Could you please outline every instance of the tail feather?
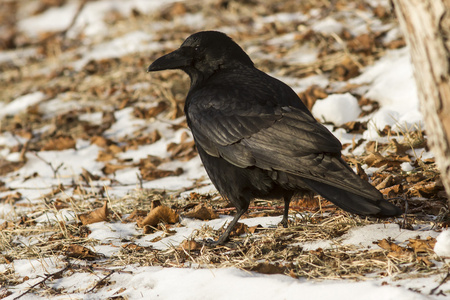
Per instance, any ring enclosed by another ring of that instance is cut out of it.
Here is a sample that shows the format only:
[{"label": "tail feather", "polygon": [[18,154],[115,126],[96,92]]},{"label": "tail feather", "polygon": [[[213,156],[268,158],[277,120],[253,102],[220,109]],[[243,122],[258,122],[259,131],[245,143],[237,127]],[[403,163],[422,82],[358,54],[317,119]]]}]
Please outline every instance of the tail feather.
[{"label": "tail feather", "polygon": [[309,179],[302,178],[302,181],[308,185],[310,189],[319,194],[341,208],[349,212],[365,216],[390,217],[399,215],[403,212],[398,207],[385,200],[380,192],[379,198],[373,199],[354,194],[354,193],[320,182]]}]

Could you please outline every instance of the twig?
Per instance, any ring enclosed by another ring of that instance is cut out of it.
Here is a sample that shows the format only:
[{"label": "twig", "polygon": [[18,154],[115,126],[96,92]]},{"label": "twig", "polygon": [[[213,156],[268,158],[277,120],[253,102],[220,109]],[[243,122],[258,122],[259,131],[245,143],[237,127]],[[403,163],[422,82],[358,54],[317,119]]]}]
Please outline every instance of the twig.
[{"label": "twig", "polygon": [[450,279],[450,269],[448,269],[447,274],[439,284],[438,286],[434,288],[430,291],[429,295],[433,295],[436,291],[439,288]]},{"label": "twig", "polygon": [[62,269],[54,273],[50,274],[45,274],[45,278],[42,279],[42,280],[35,284],[29,287],[27,291],[26,291],[20,295],[14,298],[14,300],[18,299],[29,293],[32,289],[39,285],[44,283],[49,279],[60,275],[70,267],[71,267],[71,265],[69,261],[68,264]]},{"label": "twig", "polygon": [[58,31],[53,34],[50,35],[43,39],[38,42],[39,44],[46,41],[59,35],[64,36],[67,34],[67,33],[74,25],[79,16],[85,5],[89,0],[81,0],[76,12],[72,18],[71,22],[70,23],[67,28],[61,31]]},{"label": "twig", "polygon": [[55,168],[52,163],[47,161],[41,157],[39,155],[37,152],[33,152],[34,155],[49,166],[52,170],[55,178],[57,177],[57,174],[59,170],[64,164],[65,163],[61,163]]},{"label": "twig", "polygon": [[139,182],[139,188],[142,189],[143,189],[143,179],[141,175],[137,172],[136,171],[136,175]]},{"label": "twig", "polygon": [[108,275],[107,275],[97,282],[94,287],[93,287],[89,290],[86,292],[84,293],[89,293],[91,292],[98,286],[102,283],[106,281],[106,279],[108,279],[114,272],[115,274],[115,270],[111,270]]}]

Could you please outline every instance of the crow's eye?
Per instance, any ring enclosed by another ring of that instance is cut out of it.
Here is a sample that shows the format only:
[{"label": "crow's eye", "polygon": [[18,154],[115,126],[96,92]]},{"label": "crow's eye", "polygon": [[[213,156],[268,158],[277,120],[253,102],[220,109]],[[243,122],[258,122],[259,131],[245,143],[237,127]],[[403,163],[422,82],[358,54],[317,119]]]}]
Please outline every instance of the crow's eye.
[{"label": "crow's eye", "polygon": [[200,45],[196,45],[194,48],[195,51],[198,51],[200,47],[198,46]]}]

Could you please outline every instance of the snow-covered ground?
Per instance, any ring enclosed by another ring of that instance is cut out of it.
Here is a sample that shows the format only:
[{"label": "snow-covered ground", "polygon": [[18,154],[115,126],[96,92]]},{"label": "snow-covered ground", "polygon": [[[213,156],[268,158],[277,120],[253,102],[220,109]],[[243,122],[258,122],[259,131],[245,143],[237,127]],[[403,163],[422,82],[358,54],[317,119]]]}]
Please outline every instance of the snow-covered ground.
[{"label": "snow-covered ground", "polygon": [[[80,176],[84,169],[98,178],[85,189],[97,193],[104,187],[109,197],[116,199],[133,194],[135,190],[156,189],[172,192],[187,189],[182,197],[193,191],[201,193],[215,192],[197,156],[187,160],[171,158],[168,143],[180,144],[192,140],[186,128],[178,129],[172,125],[183,123],[184,117],[166,118],[158,116],[148,120],[137,118],[132,106],[114,109],[114,122],[102,135],[121,146],[138,131],[147,135],[157,129],[162,137],[154,143],[142,144],[117,153],[111,161],[129,165],[110,174],[104,174],[105,162],[98,159],[105,149],[86,138],[77,138],[74,147],[62,150],[43,150],[26,153],[26,162],[16,148],[24,144],[28,138],[3,130],[0,134],[0,162],[17,162],[20,167],[1,176],[0,225],[18,221],[25,214],[39,227],[59,223],[75,224],[77,211],[70,207],[58,210],[33,211],[33,205],[44,205],[58,186],[67,186],[59,196],[62,200],[78,197],[75,186],[81,182]],[[383,23],[371,10],[357,8],[356,3],[323,17],[319,8],[263,15],[255,11],[254,25],[250,26],[242,20],[236,24],[209,23],[216,17],[189,10],[179,13],[173,8],[174,19],[152,21],[151,16],[179,1],[135,0],[121,1],[103,0],[86,3],[76,21],[67,34],[68,39],[82,39],[79,46],[59,55],[67,58],[57,62],[72,72],[83,70],[90,62],[143,53],[148,57],[154,57],[178,46],[179,41],[191,33],[203,29],[216,29],[229,33],[258,63],[268,59],[301,68],[320,59],[318,51],[308,43],[296,48],[299,38],[308,28],[327,37],[336,38],[335,48],[344,47],[338,37],[345,29],[354,35],[385,31],[384,43],[402,37],[394,22]],[[362,281],[344,280],[310,280],[282,275],[268,275],[235,268],[209,268],[203,265],[187,264],[182,268],[139,265],[135,263],[124,267],[108,266],[106,271],[98,268],[90,272],[73,272],[60,277],[50,278],[20,299],[252,299],[347,299],[351,297],[362,299],[439,299],[450,295],[450,280],[440,285],[450,266],[436,256],[433,262],[441,271],[427,275],[377,276],[366,275]],[[386,51],[372,63],[360,69],[361,73],[348,80],[333,80],[327,75],[317,74],[305,77],[282,75],[275,69],[269,72],[301,92],[313,84],[332,91],[327,97],[315,102],[311,112],[319,119],[332,124],[327,126],[343,144],[352,144],[352,140],[366,139],[352,150],[353,155],[360,155],[368,141],[387,142],[379,133],[388,125],[395,131],[424,127],[417,96],[408,47]],[[92,241],[90,249],[106,258],[115,256],[127,240],[139,246],[168,252],[205,226],[218,229],[231,220],[231,216],[222,216],[207,222],[184,217],[171,234],[161,231],[146,235],[133,223],[114,221],[87,225],[89,233],[85,238]],[[429,226],[416,225],[409,229],[402,229],[395,223],[367,225],[353,228],[339,238],[297,243],[304,251],[333,248],[337,245],[349,245],[357,249],[381,249],[373,243],[384,238],[404,246],[410,238],[437,238],[435,253],[443,258],[450,257],[450,231],[439,232],[431,221]],[[12,98],[4,92],[0,100],[0,120],[31,113],[36,106],[40,109],[43,119],[51,119],[62,112],[87,107],[92,99],[86,99],[72,91],[62,92],[51,98],[44,91],[49,79]],[[67,257],[60,255],[46,256],[36,259],[0,259],[0,273],[4,278],[12,272],[22,283],[0,283],[0,299],[15,299],[48,275],[67,267]],[[33,16],[28,13],[39,1],[30,1],[17,13],[22,16],[17,26],[21,33],[34,37],[46,32],[66,29],[77,10],[79,1],[71,1]],[[172,171],[182,168],[182,174],[141,181],[137,177],[141,167],[136,164],[150,155],[165,160],[157,169]],[[38,56],[36,47],[27,48],[0,52],[0,62],[21,65]],[[294,33],[281,33],[266,39],[257,37],[241,43],[246,30],[263,30],[267,24],[296,28]],[[8,236],[8,226],[1,228],[11,245],[31,246],[41,242],[46,234]],[[249,226],[276,227],[282,216],[242,219]],[[348,133],[338,126],[351,121],[368,122],[367,129],[358,134]],[[376,101],[380,107],[373,112],[360,117],[365,107],[360,107],[355,95]],[[81,112],[78,119],[93,124],[102,125],[101,110]],[[161,82],[150,75],[142,75],[144,79],[132,85],[135,92]],[[56,68],[50,60],[46,66],[29,69],[35,76],[52,73]],[[135,24],[131,17],[133,10],[149,16],[145,25]],[[113,11],[127,17],[114,25],[107,22],[107,16]],[[173,39],[163,39],[164,32],[173,28],[184,29]],[[388,0],[364,1],[367,7],[387,7]],[[32,130],[35,136],[56,125],[49,124]],[[423,149],[418,155],[423,158],[433,158],[433,154]],[[19,193],[19,199],[12,203],[5,200],[13,193]],[[116,72],[130,72],[118,65],[110,74],[114,78]],[[413,174],[417,168],[408,163],[404,170]],[[350,92],[340,93],[340,89],[350,85],[355,86]],[[11,249],[0,246],[1,254],[7,257]],[[139,99],[154,101],[151,95],[142,94]],[[107,275],[109,284],[96,286]],[[113,104],[102,101],[105,110],[110,110]],[[44,294],[45,289],[62,292]],[[267,52],[273,46],[276,52]],[[283,51],[280,58],[277,50]],[[152,63],[150,58],[144,64]]]}]

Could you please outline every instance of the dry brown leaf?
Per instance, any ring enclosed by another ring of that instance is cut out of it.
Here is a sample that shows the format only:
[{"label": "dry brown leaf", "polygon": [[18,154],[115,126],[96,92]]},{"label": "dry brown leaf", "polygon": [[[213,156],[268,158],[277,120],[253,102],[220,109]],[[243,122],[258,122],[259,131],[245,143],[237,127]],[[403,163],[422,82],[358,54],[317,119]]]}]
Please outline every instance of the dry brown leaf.
[{"label": "dry brown leaf", "polygon": [[79,245],[72,244],[65,247],[65,254],[66,256],[80,259],[93,260],[98,258],[99,256],[100,255],[83,246]]},{"label": "dry brown leaf", "polygon": [[363,133],[366,129],[367,131],[367,122],[353,121],[342,124],[342,125],[338,127],[343,128],[348,132],[346,133]]},{"label": "dry brown leaf", "polygon": [[362,52],[366,54],[369,54],[374,51],[376,47],[375,44],[375,38],[373,34],[367,33],[366,34],[362,34],[349,41],[348,40],[347,46],[351,51],[356,52]]},{"label": "dry brown leaf", "polygon": [[24,161],[9,161],[2,158],[0,158],[0,176],[3,176],[11,172],[13,172],[20,169],[26,162]]},{"label": "dry brown leaf", "polygon": [[133,222],[140,222],[148,215],[149,211],[147,210],[140,210],[136,209],[124,220],[122,221],[126,223]]},{"label": "dry brown leaf", "polygon": [[58,198],[53,204],[54,208],[59,211],[59,210],[63,209],[68,208],[70,207],[69,203],[66,202]]},{"label": "dry brown leaf", "polygon": [[374,166],[375,167],[379,167],[385,164],[386,164],[385,159],[380,153],[376,152],[373,152],[368,155],[368,156],[364,158],[364,162],[370,167]]},{"label": "dry brown leaf", "polygon": [[86,183],[89,184],[91,180],[94,181],[99,180],[100,178],[100,176],[96,175],[94,175],[84,168],[82,168],[82,171],[81,176]]},{"label": "dry brown leaf", "polygon": [[258,225],[250,227],[247,229],[249,233],[254,234],[258,229],[263,228],[263,225],[262,227],[259,223]]},{"label": "dry brown leaf", "polygon": [[414,256],[414,253],[409,249],[400,246],[396,244],[385,239],[376,242],[377,245],[382,248],[389,251],[388,256],[389,257],[399,259],[403,259],[412,260]]},{"label": "dry brown leaf", "polygon": [[130,244],[126,244],[122,245],[122,249],[123,248],[127,250],[132,251],[142,252],[147,247],[140,246],[133,243],[128,243]]},{"label": "dry brown leaf", "polygon": [[377,184],[376,188],[379,190],[384,189],[390,186],[394,181],[394,179],[392,175],[388,175],[381,183]]},{"label": "dry brown leaf", "polygon": [[94,144],[100,147],[105,148],[111,143],[109,140],[102,136],[100,136],[96,135],[98,136],[93,136],[90,140],[91,144]]},{"label": "dry brown leaf", "polygon": [[342,62],[334,66],[334,67],[331,71],[330,77],[334,79],[342,81],[346,81],[360,74],[359,68],[357,64],[351,58],[347,56]]},{"label": "dry brown leaf", "polygon": [[41,150],[43,151],[56,150],[75,149],[76,143],[76,142],[73,137],[69,136],[59,136],[54,138],[47,141],[44,145]]},{"label": "dry brown leaf", "polygon": [[304,91],[298,94],[298,95],[304,104],[311,110],[313,106],[318,99],[322,99],[327,97],[328,95],[325,91],[325,90],[318,86],[314,85],[313,85],[309,87]]},{"label": "dry brown leaf", "polygon": [[111,153],[103,151],[99,151],[96,160],[100,162],[109,161],[113,159],[114,159],[114,155]]},{"label": "dry brown leaf", "polygon": [[135,117],[143,119],[147,119],[155,117],[162,112],[168,108],[168,104],[164,101],[160,101],[157,105],[148,109],[147,108],[135,107],[133,113]]},{"label": "dry brown leaf", "polygon": [[425,180],[420,182],[419,182],[410,187],[408,191],[408,195],[416,197],[422,197],[427,198],[432,197],[432,196],[437,194],[438,191],[442,189],[441,187],[437,186],[435,181],[431,182]]},{"label": "dry brown leaf", "polygon": [[189,251],[201,250],[203,247],[203,245],[199,243],[194,240],[189,240],[187,239],[183,241],[178,248],[181,250],[182,249]]},{"label": "dry brown leaf", "polygon": [[244,234],[248,232],[248,226],[246,224],[238,222],[234,227],[230,234],[230,236],[238,236]]},{"label": "dry brown leaf", "polygon": [[182,168],[178,168],[175,170],[168,170],[150,169],[146,169],[141,167],[140,169],[142,178],[145,180],[152,180],[170,176],[176,176],[180,175],[184,172]]},{"label": "dry brown leaf", "polygon": [[158,207],[162,205],[161,201],[158,199],[154,200],[151,202],[151,210],[153,210]]},{"label": "dry brown leaf", "polygon": [[262,262],[257,264],[257,265],[250,268],[248,269],[251,271],[257,272],[263,274],[284,274],[287,269],[279,264],[278,263],[272,264],[268,262]]},{"label": "dry brown leaf", "polygon": [[86,225],[99,222],[106,221],[108,220],[108,214],[109,214],[107,206],[107,201],[105,201],[103,206],[89,213],[81,214],[78,215],[78,217],[84,226],[85,225]]},{"label": "dry brown leaf", "polygon": [[380,190],[381,193],[389,198],[393,197],[398,194],[402,192],[403,190],[401,185],[399,184]]},{"label": "dry brown leaf", "polygon": [[15,193],[8,194],[0,198],[0,202],[4,202],[6,203],[13,204],[17,201],[22,199],[22,194],[19,192],[13,192]]},{"label": "dry brown leaf", "polygon": [[102,169],[103,173],[106,174],[106,175],[115,173],[118,169],[119,170],[131,167],[132,166],[124,164],[120,165],[116,165],[108,163],[106,163],[104,167]]},{"label": "dry brown leaf", "polygon": [[199,219],[202,220],[210,220],[215,219],[219,217],[217,213],[209,206],[208,206],[203,203],[201,203],[196,206],[195,206],[193,210],[185,214],[186,217]]},{"label": "dry brown leaf", "polygon": [[411,247],[414,251],[416,253],[428,253],[433,250],[436,243],[436,239],[428,236],[426,240],[420,239],[409,239],[408,247]]},{"label": "dry brown leaf", "polygon": [[129,141],[129,145],[127,145],[125,151],[128,150],[133,149],[137,149],[137,146],[143,145],[147,145],[152,144],[161,139],[161,133],[157,130],[155,130],[150,133],[146,135],[142,136],[141,135]]},{"label": "dry brown leaf", "polygon": [[197,152],[195,147],[195,143],[192,139],[191,141],[183,142],[179,143],[179,144],[175,143],[171,143],[167,145],[167,151],[171,152],[171,157],[174,159],[178,159],[184,161],[185,161],[189,160],[197,155]]},{"label": "dry brown leaf", "polygon": [[389,150],[400,156],[405,156],[406,154],[407,156],[406,151],[411,149],[411,146],[403,144],[398,143],[396,139],[394,138],[392,139],[391,140],[389,145],[390,149]]},{"label": "dry brown leaf", "polygon": [[123,149],[115,144],[112,144],[107,147],[108,151],[109,152],[115,155],[116,154],[123,152]]},{"label": "dry brown leaf", "polygon": [[382,248],[389,251],[407,251],[407,249],[397,245],[397,244],[394,243],[387,240],[388,239],[382,239],[384,240],[378,241],[376,243],[377,245]]},{"label": "dry brown leaf", "polygon": [[432,267],[436,265],[430,261],[427,257],[417,257],[417,262],[422,263],[429,267]]},{"label": "dry brown leaf", "polygon": [[150,212],[143,221],[137,223],[139,227],[150,226],[155,227],[161,222],[172,224],[178,223],[179,219],[179,215],[172,209],[166,206],[159,206],[154,209],[150,211]]}]

